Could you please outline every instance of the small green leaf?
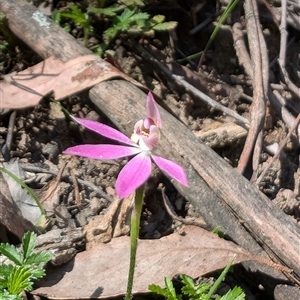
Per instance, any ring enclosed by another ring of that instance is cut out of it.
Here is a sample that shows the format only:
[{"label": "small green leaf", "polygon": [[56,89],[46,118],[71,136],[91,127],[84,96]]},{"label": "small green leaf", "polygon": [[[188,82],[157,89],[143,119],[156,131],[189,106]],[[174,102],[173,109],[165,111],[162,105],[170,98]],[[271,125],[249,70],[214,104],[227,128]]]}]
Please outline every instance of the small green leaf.
[{"label": "small green leaf", "polygon": [[142,7],[146,4],[142,3],[144,2],[140,0],[122,0],[123,3],[127,6],[134,6],[132,7],[137,6]]},{"label": "small green leaf", "polygon": [[167,277],[165,277],[165,281],[166,289],[167,290],[169,295],[168,296],[168,300],[174,300],[181,299],[181,297],[176,295],[176,291],[174,287],[173,283],[171,279]]},{"label": "small green leaf", "polygon": [[7,257],[8,258],[16,264],[18,265],[22,265],[23,261],[23,256],[16,248],[16,247],[7,243],[1,243],[0,246],[0,253]]},{"label": "small green leaf", "polygon": [[163,15],[155,15],[155,16],[151,18],[151,22],[153,22],[155,24],[163,23],[165,20],[165,16]]},{"label": "small green leaf", "polygon": [[171,22],[166,22],[158,24],[153,26],[153,29],[156,31],[166,31],[174,29],[177,27],[178,23],[174,21],[169,21]]},{"label": "small green leaf", "polygon": [[213,233],[217,234],[220,238],[224,238],[224,232],[223,232],[221,227],[220,226],[216,226],[212,231],[212,233]]},{"label": "small green leaf", "polygon": [[53,21],[57,24],[60,24],[61,20],[61,13],[59,11],[55,10],[52,12],[52,13],[51,17]]},{"label": "small green leaf", "polygon": [[104,35],[108,40],[109,41],[113,40],[115,38],[119,31],[116,27],[111,27],[107,29],[104,33]]},{"label": "small green leaf", "polygon": [[166,289],[154,284],[152,284],[148,286],[148,288],[151,292],[156,294],[159,295],[163,296],[167,298],[168,296],[168,291]]},{"label": "small green leaf", "polygon": [[97,55],[103,58],[104,54],[105,54],[108,47],[109,46],[105,43],[100,43],[102,44],[98,44],[92,47],[91,48],[92,51]]},{"label": "small green leaf", "polygon": [[23,257],[25,261],[32,253],[35,246],[36,240],[36,234],[32,232],[26,232],[23,237],[22,239],[22,243]]}]

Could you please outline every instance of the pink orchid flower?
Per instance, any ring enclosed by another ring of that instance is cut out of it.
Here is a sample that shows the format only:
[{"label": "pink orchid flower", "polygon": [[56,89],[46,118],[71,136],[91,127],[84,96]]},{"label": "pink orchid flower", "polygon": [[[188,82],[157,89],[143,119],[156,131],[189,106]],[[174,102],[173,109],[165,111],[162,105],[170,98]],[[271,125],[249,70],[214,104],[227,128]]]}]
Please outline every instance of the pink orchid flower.
[{"label": "pink orchid flower", "polygon": [[161,121],[159,111],[155,101],[151,93],[149,92],[147,98],[146,106],[147,116],[145,119],[137,122],[134,127],[134,133],[130,139],[122,133],[115,129],[104,124],[97,122],[80,118],[72,117],[76,122],[89,129],[103,136],[119,142],[126,145],[96,144],[98,145],[90,144],[80,145],[68,148],[62,153],[81,156],[96,159],[116,159],[130,156],[134,156],[123,168],[120,172],[116,181],[116,190],[117,194],[121,199],[128,196],[144,183],[150,176],[152,168],[151,160],[165,173],[185,186],[188,185],[185,173],[181,166],[169,160],[152,154],[150,151],[158,145],[160,137]]}]

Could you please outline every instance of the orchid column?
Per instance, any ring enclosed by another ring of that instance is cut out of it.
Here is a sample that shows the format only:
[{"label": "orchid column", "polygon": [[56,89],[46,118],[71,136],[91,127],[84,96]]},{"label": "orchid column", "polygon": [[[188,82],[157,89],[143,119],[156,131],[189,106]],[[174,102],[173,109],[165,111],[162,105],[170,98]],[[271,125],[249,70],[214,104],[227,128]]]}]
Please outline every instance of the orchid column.
[{"label": "orchid column", "polygon": [[124,198],[135,192],[135,206],[131,218],[131,230],[130,228],[131,243],[130,266],[126,299],[132,299],[132,289],[138,237],[139,233],[140,218],[142,209],[144,190],[145,183],[151,174],[152,166],[152,161],[165,173],[185,186],[187,186],[187,179],[184,170],[176,163],[161,157],[153,155],[151,151],[158,145],[160,138],[161,120],[158,108],[152,94],[149,92],[147,97],[146,108],[147,115],[145,119],[137,122],[134,127],[133,133],[130,139],[122,133],[117,130],[99,122],[72,117],[74,121],[91,130],[101,135],[116,141],[122,145],[105,144],[95,145],[88,144],[71,147],[65,150],[64,153],[97,159],[116,159],[134,155],[123,168],[118,175],[116,182],[116,192],[120,199]]}]

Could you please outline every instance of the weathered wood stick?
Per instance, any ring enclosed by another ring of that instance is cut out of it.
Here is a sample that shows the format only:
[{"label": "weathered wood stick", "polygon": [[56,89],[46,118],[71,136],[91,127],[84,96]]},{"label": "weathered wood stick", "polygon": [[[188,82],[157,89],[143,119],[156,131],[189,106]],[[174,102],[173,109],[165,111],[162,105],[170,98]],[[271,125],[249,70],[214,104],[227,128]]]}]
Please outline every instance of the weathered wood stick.
[{"label": "weathered wood stick", "polygon": [[[173,183],[176,187],[197,209],[211,225],[221,224],[229,236],[235,240],[237,231],[230,231],[234,226],[239,227],[238,219],[246,229],[250,231],[257,241],[276,255],[283,261],[291,263],[292,267],[296,272],[300,271],[299,267],[300,231],[297,225],[254,186],[237,172],[212,150],[195,138],[194,134],[175,118],[161,109],[161,115],[163,122],[162,136],[160,148],[162,155],[181,164],[187,172],[190,186],[186,189],[174,181]],[[145,98],[141,101],[144,93],[134,87],[129,87],[126,82],[115,81],[101,83],[90,90],[90,98],[111,120],[129,136],[132,134],[132,130],[135,120],[140,119],[145,115]],[[249,250],[250,243],[244,243],[243,239],[239,237],[237,242],[242,244]],[[228,211],[234,214],[236,218],[228,220]],[[209,192],[204,185],[209,186],[213,193]],[[248,233],[243,237],[249,237]]]},{"label": "weathered wood stick", "polygon": [[[199,142],[187,128],[164,110],[161,109],[163,124],[163,134],[160,149],[162,155],[183,165],[187,172],[190,186],[187,190],[174,181],[175,185],[185,198],[193,204],[197,211],[201,213],[210,227],[221,225],[227,234],[241,246],[256,254],[264,255],[262,249],[255,241],[253,237],[286,265],[294,270],[296,274],[300,276],[299,252],[300,246],[300,229],[292,220],[276,207],[270,201],[212,150]],[[36,9],[25,2],[20,0],[0,0],[0,9],[8,18],[10,27],[13,31],[17,35],[37,53],[44,58],[54,55],[64,60],[85,54],[90,54],[90,51],[79,44],[63,30],[48,19],[36,20]],[[132,127],[136,120],[144,116],[145,108],[145,94],[128,82],[117,80],[98,84],[91,90],[90,96],[95,104],[124,132],[130,135],[132,131]]]}]

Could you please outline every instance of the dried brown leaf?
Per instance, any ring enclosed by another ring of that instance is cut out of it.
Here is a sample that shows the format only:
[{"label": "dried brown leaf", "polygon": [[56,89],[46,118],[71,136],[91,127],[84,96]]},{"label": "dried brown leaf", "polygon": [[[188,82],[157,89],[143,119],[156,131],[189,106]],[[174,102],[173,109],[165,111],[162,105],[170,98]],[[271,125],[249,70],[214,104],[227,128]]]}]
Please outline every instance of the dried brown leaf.
[{"label": "dried brown leaf", "polygon": [[50,57],[38,64],[19,73],[6,75],[4,81],[0,82],[0,91],[1,95],[0,104],[0,108],[20,108],[37,105],[42,97],[54,91],[55,99],[59,100],[88,88],[102,81],[116,77],[121,77],[132,82],[134,81],[105,61],[94,55],[87,55],[85,56],[80,56],[67,62],[64,62],[54,57]]},{"label": "dried brown leaf", "polygon": [[4,227],[6,231],[10,232],[21,240],[23,235],[27,231],[34,231],[36,230],[33,224],[24,218],[19,208],[15,204],[10,194],[9,188],[0,171],[0,228]]},{"label": "dried brown leaf", "polygon": [[[148,285],[153,283],[163,286],[165,276],[172,277],[177,274],[187,274],[194,278],[205,275],[210,272],[224,268],[232,258],[236,255],[234,263],[250,260],[260,260],[233,243],[220,238],[216,235],[198,227],[187,225],[181,233],[175,233],[157,240],[139,240],[134,285],[133,289],[134,293],[144,293],[148,291]],[[129,256],[129,237],[124,236],[113,239],[109,244],[100,244],[77,255],[74,260],[49,272],[44,280],[40,283],[40,287],[33,292],[34,294],[43,295],[50,299],[87,298],[103,298],[123,295],[126,290]]]}]

